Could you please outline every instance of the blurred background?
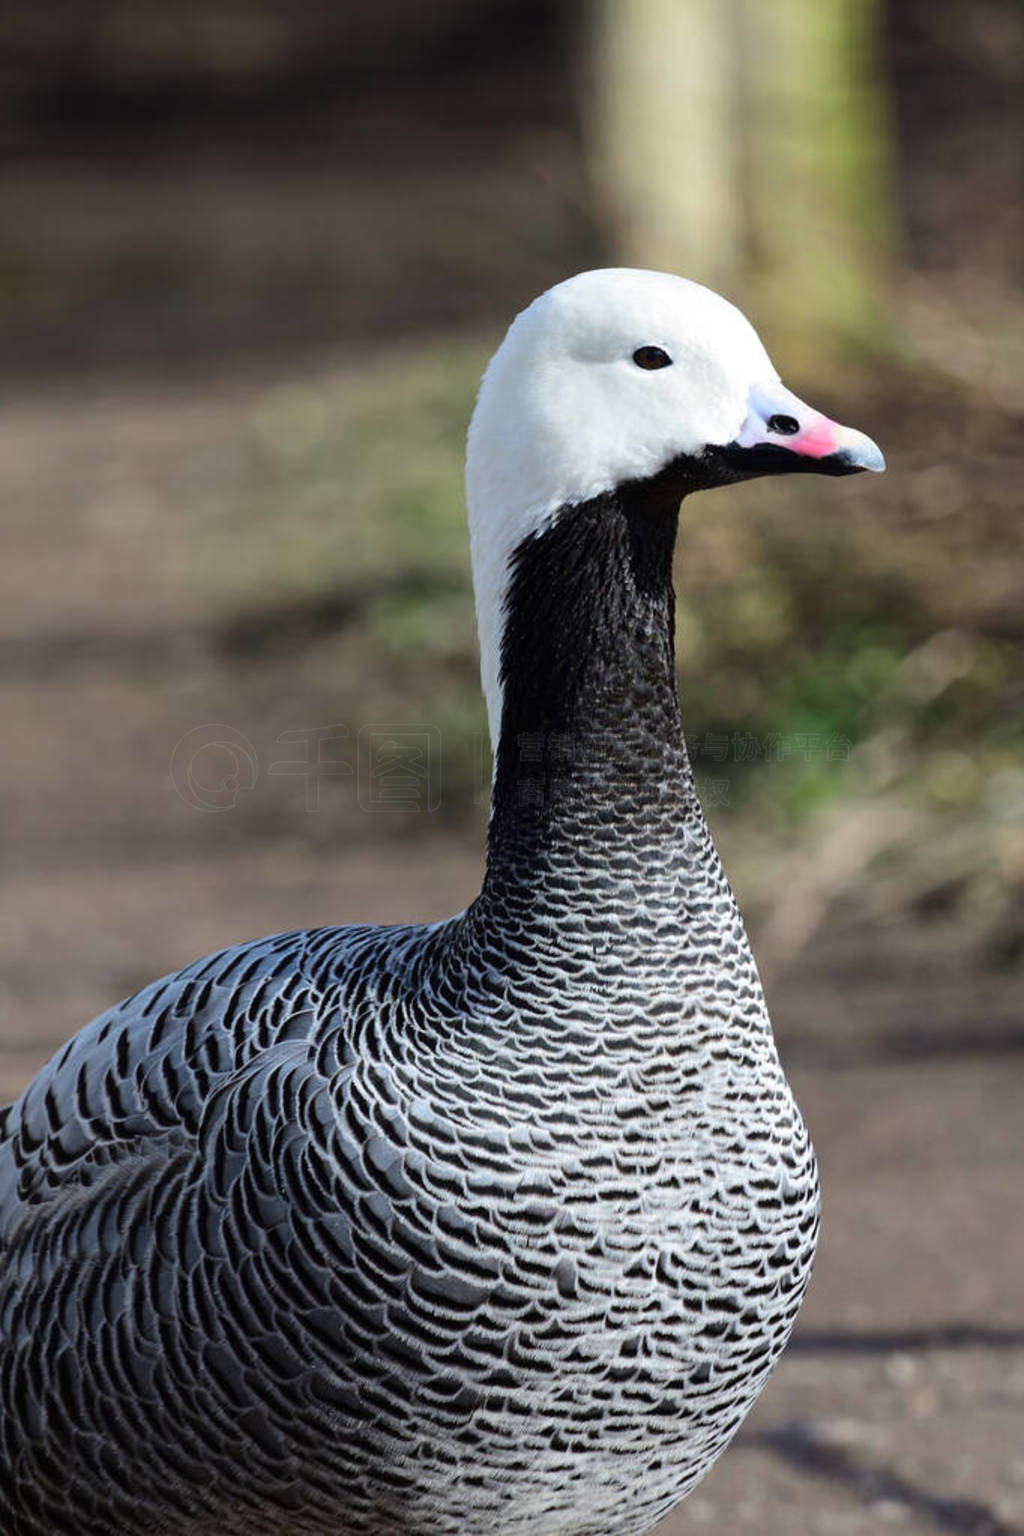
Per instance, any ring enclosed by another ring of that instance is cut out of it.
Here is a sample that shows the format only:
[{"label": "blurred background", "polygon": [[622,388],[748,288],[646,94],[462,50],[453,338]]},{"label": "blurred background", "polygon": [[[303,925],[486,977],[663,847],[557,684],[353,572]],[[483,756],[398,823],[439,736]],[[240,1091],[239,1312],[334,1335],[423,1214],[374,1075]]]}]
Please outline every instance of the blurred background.
[{"label": "blurred background", "polygon": [[67,1033],[146,980],[221,944],[307,923],[442,917],[471,899],[480,876],[489,762],[478,676],[461,481],[464,433],[481,369],[512,315],[544,287],[583,267],[620,262],[675,269],[724,291],[754,319],[790,388],[879,440],[890,464],[884,479],[759,481],[685,506],[678,557],[680,683],[685,723],[710,821],[749,920],[779,1039],[824,1166],[825,1231],[815,1280],[791,1351],[735,1447],[674,1519],[671,1530],[858,1535],[884,1527],[1007,1536],[1024,1533],[1024,666],[1022,179],[1024,8],[1012,0],[380,0],[364,8],[311,0],[215,0],[180,8],[149,0],[9,0],[0,14],[0,1088],[9,1097]]}]

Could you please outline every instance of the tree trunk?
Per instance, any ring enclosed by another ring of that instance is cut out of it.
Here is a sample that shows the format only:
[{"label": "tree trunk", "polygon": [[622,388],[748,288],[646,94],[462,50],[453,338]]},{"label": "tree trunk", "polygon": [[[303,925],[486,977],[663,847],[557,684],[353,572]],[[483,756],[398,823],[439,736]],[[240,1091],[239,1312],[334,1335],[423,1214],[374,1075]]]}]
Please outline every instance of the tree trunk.
[{"label": "tree trunk", "polygon": [[785,345],[790,368],[868,344],[884,310],[884,256],[891,232],[887,165],[888,123],[877,58],[880,0],[614,0],[593,0],[589,132],[599,189],[614,250],[626,262],[680,271],[739,299],[773,341]]}]

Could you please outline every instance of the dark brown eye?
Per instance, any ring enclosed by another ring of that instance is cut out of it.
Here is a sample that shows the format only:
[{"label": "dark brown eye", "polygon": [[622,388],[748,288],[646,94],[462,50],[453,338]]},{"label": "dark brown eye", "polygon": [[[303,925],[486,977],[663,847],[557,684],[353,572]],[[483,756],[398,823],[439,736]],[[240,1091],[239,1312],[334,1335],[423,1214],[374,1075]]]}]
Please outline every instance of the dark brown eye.
[{"label": "dark brown eye", "polygon": [[666,367],[671,365],[672,359],[662,348],[652,345],[646,345],[638,348],[633,354],[633,361],[640,367],[646,370],[654,370]]}]

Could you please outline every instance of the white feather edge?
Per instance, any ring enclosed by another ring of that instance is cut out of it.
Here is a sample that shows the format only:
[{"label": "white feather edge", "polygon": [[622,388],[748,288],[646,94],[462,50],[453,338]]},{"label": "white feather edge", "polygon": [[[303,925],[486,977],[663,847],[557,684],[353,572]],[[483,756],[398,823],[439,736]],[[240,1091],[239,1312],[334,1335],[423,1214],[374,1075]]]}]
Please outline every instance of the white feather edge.
[{"label": "white feather edge", "polygon": [[[467,439],[466,490],[481,666],[492,747],[497,748],[501,719],[500,654],[511,556],[524,539],[547,528],[562,508],[586,501],[627,480],[650,476],[679,454],[730,441],[744,420],[750,386],[778,378],[754,329],[738,309],[705,287],[669,274],[610,267],[578,275],[545,292],[515,318],[484,374]],[[631,361],[636,346],[662,345],[673,358],[673,367],[646,373]]]}]

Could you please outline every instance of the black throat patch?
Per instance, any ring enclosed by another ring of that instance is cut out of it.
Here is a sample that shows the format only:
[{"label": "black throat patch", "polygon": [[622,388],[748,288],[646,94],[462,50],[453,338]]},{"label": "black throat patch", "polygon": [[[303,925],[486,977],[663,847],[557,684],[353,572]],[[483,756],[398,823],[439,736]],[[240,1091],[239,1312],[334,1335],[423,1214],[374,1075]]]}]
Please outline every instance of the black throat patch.
[{"label": "black throat patch", "polygon": [[559,512],[548,529],[525,540],[513,555],[500,660],[503,698],[491,825],[491,859],[538,841],[556,839],[560,824],[579,838],[631,805],[641,815],[664,807],[666,792],[690,780],[675,691],[672,561],[680,502],[679,486],[660,479],[630,484]]}]

